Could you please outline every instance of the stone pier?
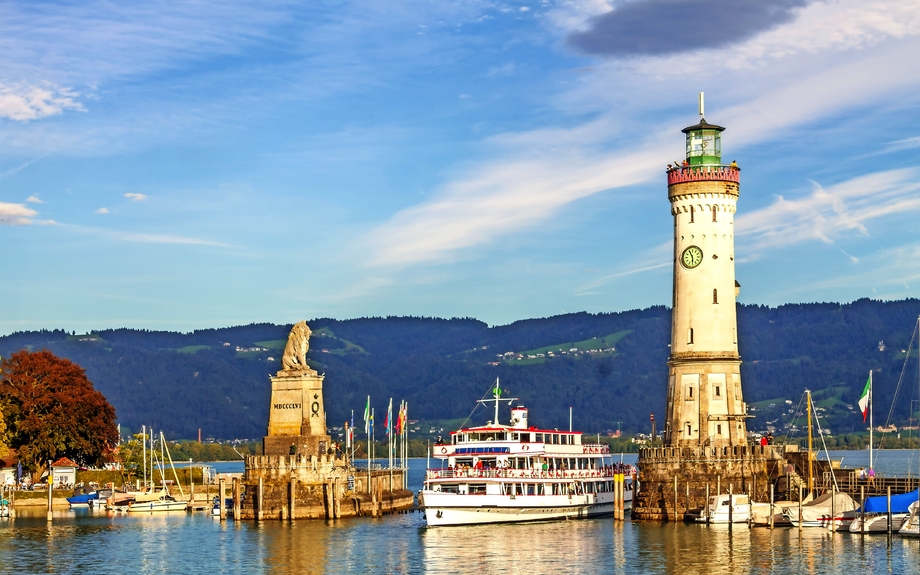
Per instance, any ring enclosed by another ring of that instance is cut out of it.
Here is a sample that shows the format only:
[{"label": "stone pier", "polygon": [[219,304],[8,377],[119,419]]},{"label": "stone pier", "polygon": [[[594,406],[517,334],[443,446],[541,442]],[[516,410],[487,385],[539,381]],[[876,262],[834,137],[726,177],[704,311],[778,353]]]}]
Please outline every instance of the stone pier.
[{"label": "stone pier", "polygon": [[786,472],[786,452],[796,450],[795,446],[756,446],[744,445],[719,447],[662,447],[641,449],[638,460],[640,489],[633,504],[632,519],[640,521],[683,521],[687,512],[704,507],[707,488],[712,496],[722,493],[749,494],[755,501],[769,501],[769,486]]},{"label": "stone pier", "polygon": [[[262,493],[261,519],[334,519],[367,515],[376,516],[412,508],[414,504],[414,495],[410,490],[402,489],[404,482],[402,469],[372,471],[369,486],[367,470],[349,466],[344,459],[327,456],[290,455],[286,456],[251,456],[246,458],[246,472],[243,479],[244,491],[241,512],[241,519],[259,519],[258,492],[261,478]],[[390,489],[390,476],[393,476],[393,489]]]}]

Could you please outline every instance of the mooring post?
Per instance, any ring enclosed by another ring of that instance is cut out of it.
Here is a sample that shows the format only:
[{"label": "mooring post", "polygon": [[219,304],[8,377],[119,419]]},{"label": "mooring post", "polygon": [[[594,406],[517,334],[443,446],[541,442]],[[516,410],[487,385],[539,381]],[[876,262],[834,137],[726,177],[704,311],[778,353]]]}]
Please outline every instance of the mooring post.
[{"label": "mooring post", "polygon": [[775,504],[774,485],[771,481],[770,488],[770,513],[768,522],[770,530],[774,529],[774,518],[775,510],[774,506]]},{"label": "mooring post", "polygon": [[378,514],[377,509],[378,500],[377,495],[377,489],[372,476],[371,481],[371,494],[372,498],[371,505],[371,511],[372,517],[377,517]]},{"label": "mooring post", "polygon": [[234,477],[232,481],[233,516],[234,521],[241,521],[241,498],[239,477]]},{"label": "mooring post", "polygon": [[259,477],[258,481],[257,490],[257,495],[256,504],[257,508],[256,519],[258,521],[263,521],[263,478]]},{"label": "mooring post", "polygon": [[729,525],[731,526],[733,523],[733,512],[734,508],[733,489],[733,483],[730,482],[728,496],[729,494]]},{"label": "mooring post", "polygon": [[887,487],[887,534],[890,536],[892,532],[892,523],[891,500],[891,487],[889,484]]},{"label": "mooring post", "polygon": [[707,481],[706,488],[706,496],[705,505],[706,523],[708,524],[710,520],[710,485]]},{"label": "mooring post", "polygon": [[[191,477],[190,478],[190,492],[189,511],[193,511],[192,507],[194,506],[195,497],[194,488],[194,483],[191,479]],[[190,471],[190,477],[191,473]]]},{"label": "mooring post", "polygon": [[690,503],[690,487],[689,480],[686,484],[685,505],[685,513],[689,513]]},{"label": "mooring post", "polygon": [[619,503],[618,505],[619,492],[617,482],[617,474],[613,474],[612,479],[612,489],[611,489],[613,497],[613,517],[614,521],[619,520]]},{"label": "mooring post", "polygon": [[297,479],[292,477],[290,481],[288,486],[289,510],[288,514],[290,519],[293,520],[295,517],[295,511],[296,489]]},{"label": "mooring post", "polygon": [[332,481],[334,514],[334,519],[341,519],[341,498],[337,496],[337,478],[333,478]]},{"label": "mooring post", "polygon": [[53,492],[52,481],[49,475],[48,493],[47,502],[47,521],[50,522],[53,520],[53,515],[52,511],[53,501],[52,502],[53,497],[52,490]]},{"label": "mooring post", "polygon": [[674,521],[677,522],[678,520],[678,479],[676,475],[674,478]]},{"label": "mooring post", "polygon": [[802,497],[803,499],[802,487],[800,484],[798,487],[798,528],[801,533],[802,527]]},{"label": "mooring post", "polygon": [[219,512],[219,520],[226,520],[225,486],[225,480],[221,478],[218,483]]},{"label": "mooring post", "polygon": [[614,521],[619,520],[619,491],[617,482],[618,478],[617,474],[613,474],[612,479],[612,488],[611,488],[613,499],[613,517]]},{"label": "mooring post", "polygon": [[831,517],[831,521],[829,529],[833,532],[836,531],[836,523],[837,519],[836,514],[836,488],[832,485],[832,501],[831,505],[832,509]]},{"label": "mooring post", "polygon": [[866,500],[865,493],[865,486],[861,484],[860,489],[860,497],[861,501],[860,516],[860,533],[864,535],[865,533],[865,504]]},{"label": "mooring post", "polygon": [[717,496],[720,496],[721,494],[721,476],[718,476],[717,479]]}]

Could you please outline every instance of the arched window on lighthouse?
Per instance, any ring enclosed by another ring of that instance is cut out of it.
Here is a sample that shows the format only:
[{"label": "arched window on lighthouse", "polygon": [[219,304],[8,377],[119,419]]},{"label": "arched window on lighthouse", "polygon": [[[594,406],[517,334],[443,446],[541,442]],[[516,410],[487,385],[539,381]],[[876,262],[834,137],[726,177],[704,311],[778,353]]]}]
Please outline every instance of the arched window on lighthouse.
[{"label": "arched window on lighthouse", "polygon": [[718,207],[714,205],[712,211],[712,220],[713,222],[717,222],[717,217]]},{"label": "arched window on lighthouse", "polygon": [[686,423],[686,433],[688,436],[692,436],[692,432],[691,423],[687,422],[689,423]]},{"label": "arched window on lighthouse", "polygon": [[718,304],[718,302],[717,289],[713,289],[713,304]]},{"label": "arched window on lighthouse", "polygon": [[692,206],[690,206],[690,218],[689,223],[694,223],[694,207]]},{"label": "arched window on lighthouse", "polygon": [[689,328],[688,333],[688,344],[693,344],[694,342],[694,333],[693,328]]}]

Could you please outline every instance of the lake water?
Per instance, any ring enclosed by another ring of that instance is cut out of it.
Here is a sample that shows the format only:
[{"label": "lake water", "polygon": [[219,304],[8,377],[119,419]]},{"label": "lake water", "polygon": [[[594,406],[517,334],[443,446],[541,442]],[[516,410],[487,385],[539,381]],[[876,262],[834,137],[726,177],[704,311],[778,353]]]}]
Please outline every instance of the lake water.
[{"label": "lake water", "polygon": [[[635,524],[606,518],[581,521],[426,529],[421,513],[325,522],[220,522],[203,513],[175,513],[146,516],[108,515],[87,510],[56,510],[52,524],[47,523],[44,510],[18,511],[15,518],[0,520],[0,573],[158,574],[187,573],[292,574],[400,573],[463,574],[513,573],[526,575],[575,573],[594,574],[714,574],[771,573],[794,575],[805,573],[917,573],[920,559],[920,541],[880,536],[859,536],[816,529],[799,530],[674,524]],[[415,490],[421,483],[426,461],[413,459],[410,466],[410,482]],[[241,471],[241,463],[224,466],[221,471]],[[849,458],[860,452],[831,453]],[[626,456],[623,461],[635,462],[635,456]]]}]

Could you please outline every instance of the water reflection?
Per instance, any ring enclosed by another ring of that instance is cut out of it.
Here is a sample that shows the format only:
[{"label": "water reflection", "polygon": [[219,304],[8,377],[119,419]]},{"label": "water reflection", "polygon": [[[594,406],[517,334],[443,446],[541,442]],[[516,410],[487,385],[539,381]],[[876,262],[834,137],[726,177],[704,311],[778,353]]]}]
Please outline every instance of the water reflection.
[{"label": "water reflection", "polygon": [[420,513],[326,523],[321,521],[247,523],[219,522],[204,514],[156,514],[135,516],[63,511],[48,525],[42,509],[32,513],[22,512],[11,520],[0,520],[0,571],[15,573],[228,573],[276,575],[378,573],[524,573],[528,575],[574,573],[690,575],[696,573],[739,575],[748,573],[787,575],[866,572],[915,573],[920,541],[829,532],[821,529],[749,529],[743,525],[632,524],[607,518],[578,521],[427,529]]}]

